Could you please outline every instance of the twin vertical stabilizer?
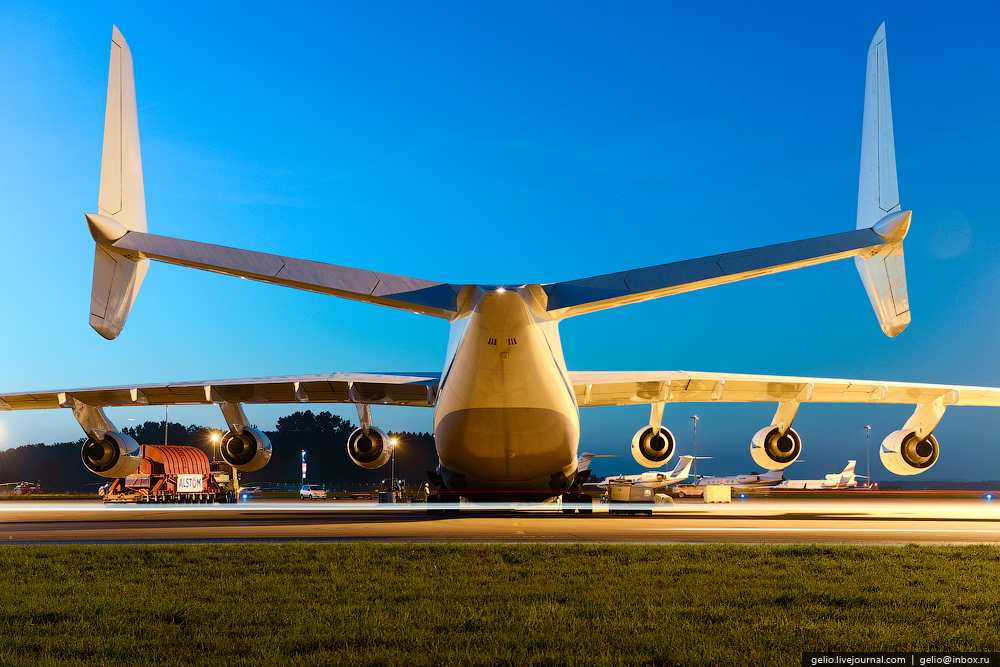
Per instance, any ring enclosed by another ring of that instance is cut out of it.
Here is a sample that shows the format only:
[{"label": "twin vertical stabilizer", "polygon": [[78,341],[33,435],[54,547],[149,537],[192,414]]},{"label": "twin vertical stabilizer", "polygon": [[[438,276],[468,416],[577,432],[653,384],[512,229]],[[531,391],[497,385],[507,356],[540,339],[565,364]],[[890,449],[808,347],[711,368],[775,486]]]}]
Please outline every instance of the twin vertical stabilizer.
[{"label": "twin vertical stabilizer", "polygon": [[113,27],[109,69],[106,114],[99,198],[99,216],[87,215],[88,224],[97,243],[95,257],[90,316],[90,325],[107,339],[113,339],[121,332],[148,268],[149,260],[127,255],[110,247],[115,235],[111,230],[121,230],[117,237],[128,231],[146,232],[147,228],[132,57],[128,46],[118,29]]},{"label": "twin vertical stabilizer", "polygon": [[[909,324],[910,320],[903,256],[902,239],[909,224],[909,211],[901,213],[897,183],[884,22],[879,28],[868,50],[857,220],[857,229],[876,227],[875,231],[888,241],[898,237],[898,242],[891,243],[872,257],[856,257],[855,262],[882,329],[888,336],[895,336]],[[887,219],[890,214],[899,214]]]}]

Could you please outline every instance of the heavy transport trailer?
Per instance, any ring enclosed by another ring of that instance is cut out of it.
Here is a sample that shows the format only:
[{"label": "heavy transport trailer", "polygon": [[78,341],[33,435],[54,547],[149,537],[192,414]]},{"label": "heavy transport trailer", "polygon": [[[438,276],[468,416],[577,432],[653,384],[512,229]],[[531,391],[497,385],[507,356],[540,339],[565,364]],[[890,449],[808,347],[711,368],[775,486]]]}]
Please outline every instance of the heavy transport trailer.
[{"label": "heavy transport trailer", "polygon": [[650,488],[635,485],[629,481],[619,483],[609,483],[608,488],[609,514],[616,515],[653,514],[650,506],[654,501],[654,491]]},{"label": "heavy transport trailer", "polygon": [[662,493],[656,493],[654,489],[637,485],[630,482],[612,482],[608,486],[609,515],[632,515],[643,514],[652,516],[654,505],[672,505],[673,503],[667,495]]},{"label": "heavy transport trailer", "polygon": [[237,503],[238,480],[236,471],[226,464],[210,463],[206,454],[196,447],[171,445],[143,445],[139,468],[134,474],[114,480],[104,495],[104,503]]}]

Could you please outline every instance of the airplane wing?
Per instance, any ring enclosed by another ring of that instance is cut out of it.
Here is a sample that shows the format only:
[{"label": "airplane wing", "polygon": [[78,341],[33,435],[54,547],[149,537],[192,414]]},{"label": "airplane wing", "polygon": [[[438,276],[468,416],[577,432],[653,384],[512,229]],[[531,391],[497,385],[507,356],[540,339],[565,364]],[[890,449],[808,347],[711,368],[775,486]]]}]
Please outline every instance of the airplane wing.
[{"label": "airplane wing", "polygon": [[94,408],[145,405],[186,405],[232,403],[353,403],[431,407],[435,403],[440,373],[403,374],[331,373],[320,374],[197,382],[127,385],[123,386],[0,394],[0,410],[71,408],[78,402]]},{"label": "airplane wing", "polygon": [[879,403],[921,405],[942,399],[945,405],[985,406],[1000,406],[1000,388],[839,379],[674,371],[652,372],[569,372],[579,407],[674,402],[770,402],[793,401],[823,403]]}]

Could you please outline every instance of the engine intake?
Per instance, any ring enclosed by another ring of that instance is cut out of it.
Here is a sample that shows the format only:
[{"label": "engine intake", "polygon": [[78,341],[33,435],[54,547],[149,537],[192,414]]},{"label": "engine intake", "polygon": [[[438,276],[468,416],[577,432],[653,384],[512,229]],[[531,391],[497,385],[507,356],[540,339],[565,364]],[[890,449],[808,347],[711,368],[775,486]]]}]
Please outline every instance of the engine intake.
[{"label": "engine intake", "polygon": [[102,441],[97,441],[91,438],[86,441],[81,452],[84,465],[93,473],[110,478],[122,478],[137,472],[140,463],[139,446],[132,437],[117,432],[108,432]]},{"label": "engine intake", "polygon": [[647,426],[637,432],[633,438],[631,450],[634,458],[641,465],[647,468],[657,468],[663,466],[673,455],[675,448],[675,440],[673,435],[668,429],[661,427],[657,435],[652,426]]},{"label": "engine intake", "polygon": [[392,452],[392,441],[386,433],[374,427],[369,427],[367,436],[361,428],[354,431],[349,437],[347,445],[348,452],[354,463],[363,468],[374,469],[381,467],[389,462]]},{"label": "engine intake", "polygon": [[762,428],[753,436],[750,447],[751,456],[757,465],[769,470],[776,470],[783,469],[795,461],[801,453],[801,438],[794,429],[789,429],[784,435],[780,435],[779,427],[773,425]]},{"label": "engine intake", "polygon": [[241,433],[229,432],[222,438],[220,445],[220,453],[224,460],[236,470],[247,471],[255,471],[264,467],[270,460],[272,449],[269,439],[260,431],[254,428],[244,427]]},{"label": "engine intake", "polygon": [[924,472],[935,464],[939,455],[939,447],[937,441],[932,434],[922,439],[913,431],[906,431],[900,430],[892,433],[883,440],[880,449],[880,457],[884,466],[889,472],[899,475],[914,475]]}]

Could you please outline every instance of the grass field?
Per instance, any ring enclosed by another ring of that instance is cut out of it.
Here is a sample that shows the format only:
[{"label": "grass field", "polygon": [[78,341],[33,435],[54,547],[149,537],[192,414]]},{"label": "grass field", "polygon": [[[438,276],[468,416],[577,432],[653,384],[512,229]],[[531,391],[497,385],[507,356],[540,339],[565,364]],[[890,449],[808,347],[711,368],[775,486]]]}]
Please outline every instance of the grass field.
[{"label": "grass field", "polygon": [[78,546],[10,546],[0,549],[0,665],[112,664],[219,665],[799,665],[803,650],[996,651],[1000,646],[1000,549],[989,547],[863,547],[695,545],[647,546],[288,544]]}]

